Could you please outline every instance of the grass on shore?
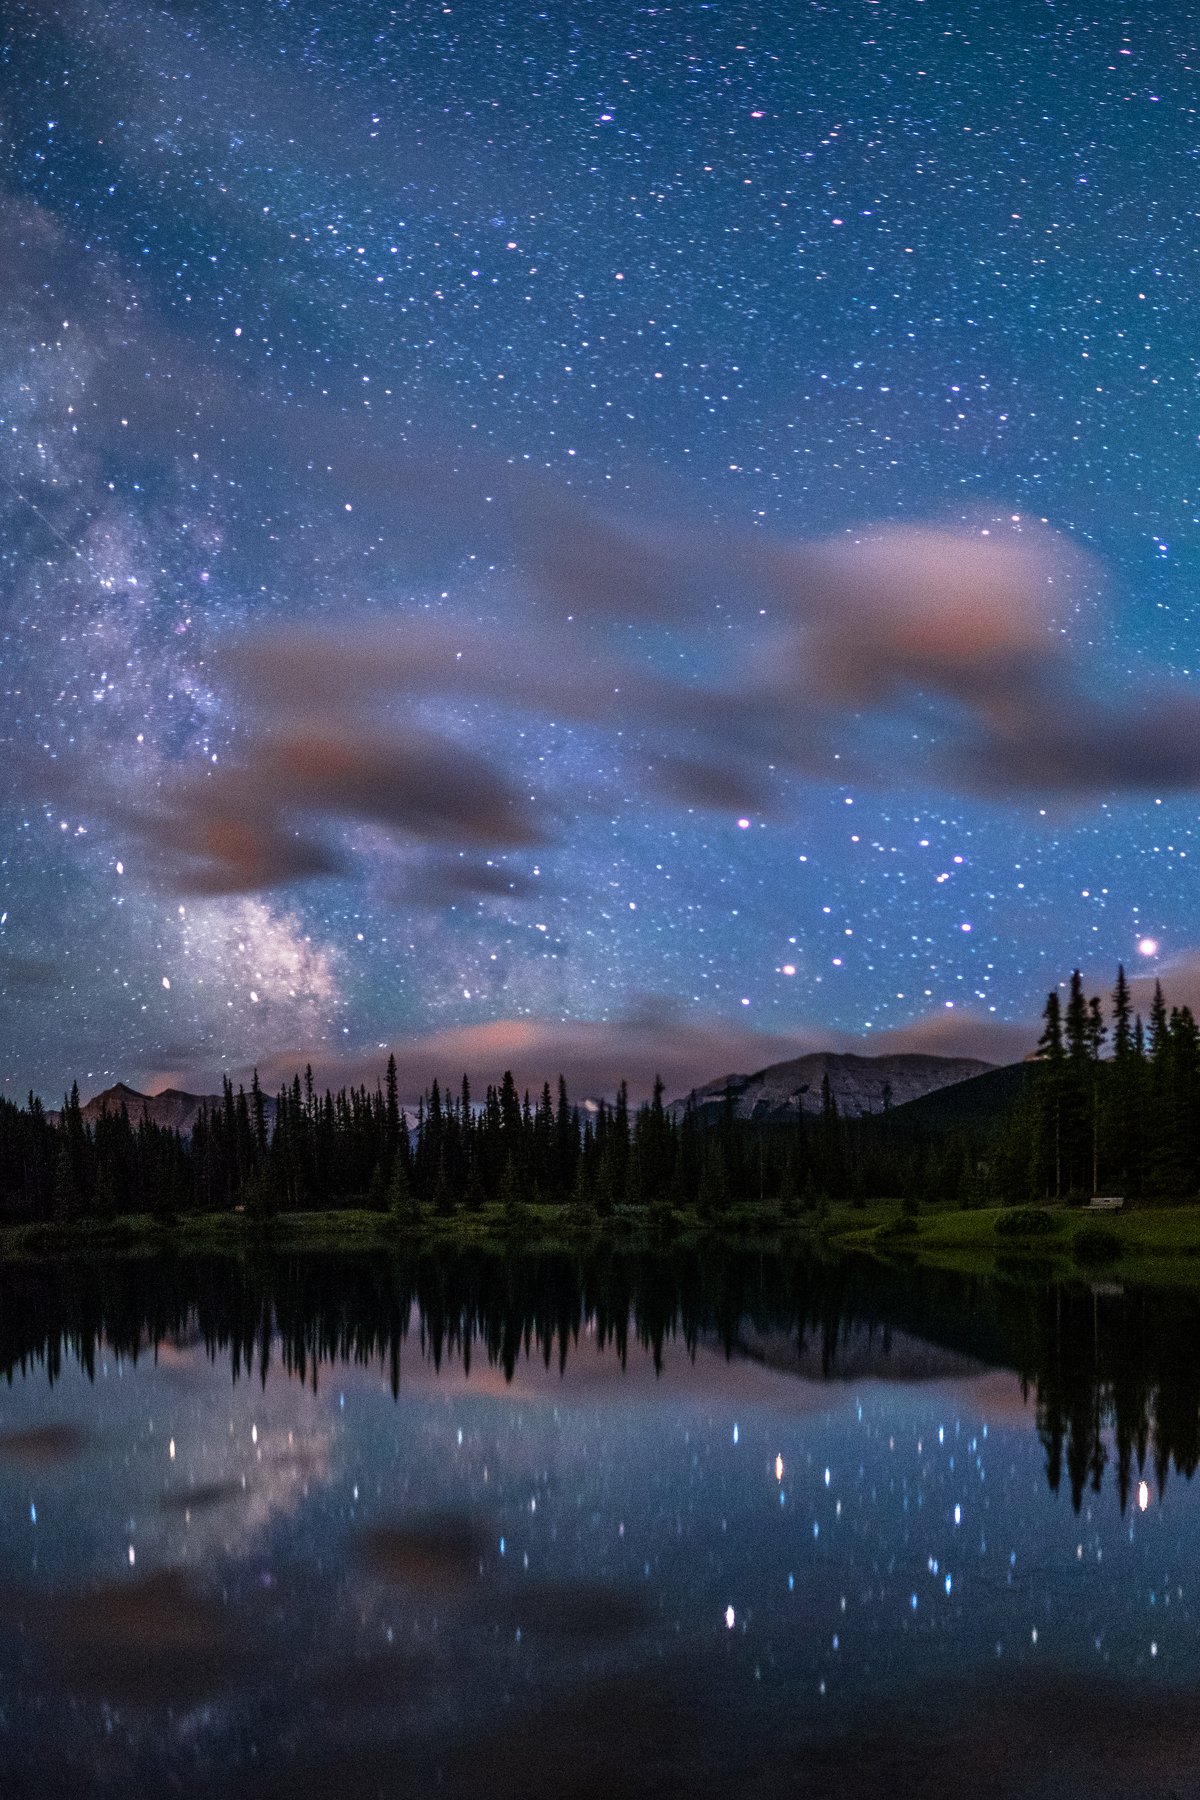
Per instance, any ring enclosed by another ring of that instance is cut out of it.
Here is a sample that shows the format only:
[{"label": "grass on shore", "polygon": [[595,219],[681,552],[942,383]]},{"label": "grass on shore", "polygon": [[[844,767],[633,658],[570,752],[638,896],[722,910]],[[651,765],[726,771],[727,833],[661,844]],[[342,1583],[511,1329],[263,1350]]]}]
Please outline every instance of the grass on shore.
[{"label": "grass on shore", "polygon": [[[575,1216],[560,1207],[523,1204],[512,1214],[496,1203],[474,1212],[423,1213],[419,1219],[397,1220],[388,1214],[362,1208],[284,1213],[265,1219],[234,1212],[183,1214],[165,1220],[142,1214],[67,1223],[49,1222],[0,1227],[0,1262],[94,1254],[226,1253],[257,1249],[280,1253],[322,1249],[333,1253],[382,1252],[442,1247],[458,1249],[479,1248],[567,1249],[595,1241],[684,1241],[696,1237],[701,1224],[693,1214],[673,1215],[666,1235],[661,1217],[651,1217],[646,1210],[626,1208],[603,1220],[594,1215]],[[778,1213],[755,1207],[756,1218],[748,1221],[742,1208],[729,1222],[738,1237],[771,1238],[778,1230]]]},{"label": "grass on shore", "polygon": [[1041,1230],[997,1231],[998,1222],[1017,1223],[1010,1208],[957,1209],[928,1204],[908,1221],[898,1201],[875,1201],[862,1208],[841,1204],[787,1218],[769,1201],[731,1208],[714,1227],[692,1212],[671,1214],[661,1209],[620,1208],[608,1218],[573,1215],[558,1207],[523,1204],[512,1214],[494,1203],[475,1213],[425,1214],[417,1221],[399,1222],[385,1213],[355,1209],[277,1215],[268,1221],[230,1212],[186,1215],[164,1222],[141,1214],[69,1224],[44,1223],[0,1228],[0,1262],[97,1254],[234,1253],[257,1248],[274,1252],[398,1252],[417,1248],[566,1250],[600,1242],[626,1243],[633,1247],[731,1242],[853,1251],[983,1274],[1003,1265],[1026,1263],[1057,1273],[1200,1287],[1200,1205],[1146,1206],[1101,1216],[1065,1206],[1039,1209]]},{"label": "grass on shore", "polygon": [[1055,1273],[1200,1287],[1200,1205],[1139,1206],[1118,1212],[1097,1214],[1081,1208],[1054,1206],[1036,1209],[1044,1221],[1042,1230],[1009,1234],[996,1228],[1001,1221],[1012,1222],[1013,1208],[952,1209],[922,1208],[910,1233],[892,1236],[901,1209],[895,1204],[878,1203],[862,1212],[843,1208],[829,1222],[829,1235],[841,1248],[903,1254],[925,1262],[966,1272],[988,1273],[999,1263],[1034,1263]]}]

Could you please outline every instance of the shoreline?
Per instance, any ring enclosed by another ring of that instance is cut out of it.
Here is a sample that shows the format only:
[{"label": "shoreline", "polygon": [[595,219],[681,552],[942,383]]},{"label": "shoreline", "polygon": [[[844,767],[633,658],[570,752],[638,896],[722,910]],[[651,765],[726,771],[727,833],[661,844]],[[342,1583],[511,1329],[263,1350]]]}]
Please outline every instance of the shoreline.
[{"label": "shoreline", "polygon": [[[652,1208],[622,1208],[607,1216],[569,1214],[559,1206],[523,1204],[515,1216],[499,1205],[399,1221],[388,1214],[360,1208],[276,1214],[268,1220],[231,1212],[182,1215],[167,1221],[144,1214],[120,1215],[110,1221],[40,1222],[0,1227],[0,1266],[26,1262],[69,1261],[92,1255],[135,1256],[265,1252],[399,1255],[446,1249],[508,1253],[533,1251],[574,1253],[608,1247],[647,1251],[755,1246],[767,1254],[806,1251],[835,1255],[850,1253],[983,1275],[1025,1272],[1051,1278],[1122,1281],[1200,1288],[1200,1205],[1142,1206],[1097,1218],[1084,1209],[1062,1206],[1036,1209],[1044,1229],[1030,1234],[998,1234],[997,1221],[1013,1216],[1014,1208],[955,1209],[926,1206],[909,1220],[897,1201],[876,1201],[860,1207],[837,1203],[826,1211],[784,1216],[776,1203],[756,1202],[732,1208],[714,1223],[691,1211],[668,1213]],[[1096,1241],[1077,1242],[1081,1230]]]}]

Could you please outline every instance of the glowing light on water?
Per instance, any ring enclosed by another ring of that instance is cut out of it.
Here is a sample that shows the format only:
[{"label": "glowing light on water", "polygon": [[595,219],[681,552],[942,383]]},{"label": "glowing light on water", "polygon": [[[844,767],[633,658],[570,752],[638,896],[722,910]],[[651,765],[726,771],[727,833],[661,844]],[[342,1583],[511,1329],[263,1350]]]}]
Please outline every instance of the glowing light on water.
[{"label": "glowing light on water", "polygon": [[1145,1480],[1139,1482],[1137,1493],[1137,1499],[1139,1510],[1144,1512],[1148,1509],[1150,1495],[1148,1484]]},{"label": "glowing light on water", "polygon": [[725,1624],[728,1629],[733,1629],[736,1617],[734,1607],[729,1604],[725,1610],[724,1617]]}]

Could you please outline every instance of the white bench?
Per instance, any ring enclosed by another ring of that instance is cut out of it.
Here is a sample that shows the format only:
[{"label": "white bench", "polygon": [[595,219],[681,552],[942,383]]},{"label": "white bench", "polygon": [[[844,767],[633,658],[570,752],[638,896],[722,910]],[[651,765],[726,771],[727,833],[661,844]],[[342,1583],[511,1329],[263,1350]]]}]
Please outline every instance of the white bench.
[{"label": "white bench", "polygon": [[1088,1202],[1088,1210],[1107,1212],[1112,1212],[1122,1209],[1124,1205],[1124,1198],[1119,1196],[1093,1196]]}]

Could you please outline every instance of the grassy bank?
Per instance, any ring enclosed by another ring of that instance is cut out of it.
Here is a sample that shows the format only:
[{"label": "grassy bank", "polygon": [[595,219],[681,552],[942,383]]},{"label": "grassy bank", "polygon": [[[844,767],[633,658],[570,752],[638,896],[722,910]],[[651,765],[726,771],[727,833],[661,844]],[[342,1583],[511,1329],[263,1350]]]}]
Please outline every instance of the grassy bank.
[{"label": "grassy bank", "polygon": [[569,1249],[607,1241],[642,1245],[757,1244],[767,1251],[782,1246],[856,1252],[979,1273],[1023,1263],[1049,1272],[1200,1287],[1200,1206],[1144,1207],[1099,1216],[1068,1208],[958,1210],[929,1205],[907,1219],[898,1202],[878,1201],[861,1208],[842,1205],[785,1218],[771,1202],[730,1209],[713,1225],[695,1213],[626,1207],[605,1218],[528,1204],[509,1211],[498,1205],[400,1222],[385,1213],[356,1209],[287,1214],[265,1220],[228,1212],[182,1216],[165,1222],[142,1214],[70,1224],[36,1224],[0,1228],[0,1262],[88,1256],[313,1251],[397,1254],[437,1248]]},{"label": "grassy bank", "polygon": [[[0,1228],[0,1263],[99,1254],[135,1255],[229,1253],[266,1249],[276,1253],[305,1251],[398,1253],[436,1247],[566,1249],[600,1240],[689,1242],[713,1236],[692,1213],[664,1216],[649,1209],[621,1209],[609,1217],[571,1214],[561,1207],[526,1204],[510,1211],[499,1205],[446,1214],[426,1213],[418,1220],[397,1220],[383,1212],[354,1208],[281,1214],[268,1219],[230,1212],[182,1215],[166,1221],[142,1214],[73,1223],[40,1223]],[[716,1236],[771,1243],[779,1237],[779,1213],[770,1207],[746,1207],[731,1213]]]},{"label": "grassy bank", "polygon": [[966,1272],[988,1273],[998,1264],[1035,1263],[1049,1272],[1200,1287],[1200,1205],[1137,1207],[1117,1213],[1093,1214],[1084,1209],[1058,1207],[1019,1210],[1036,1215],[1029,1230],[1011,1230],[1017,1209],[948,1210],[922,1208],[911,1229],[899,1225],[900,1207],[879,1204],[863,1211],[841,1210],[827,1221],[828,1238],[839,1247],[906,1257]]}]

